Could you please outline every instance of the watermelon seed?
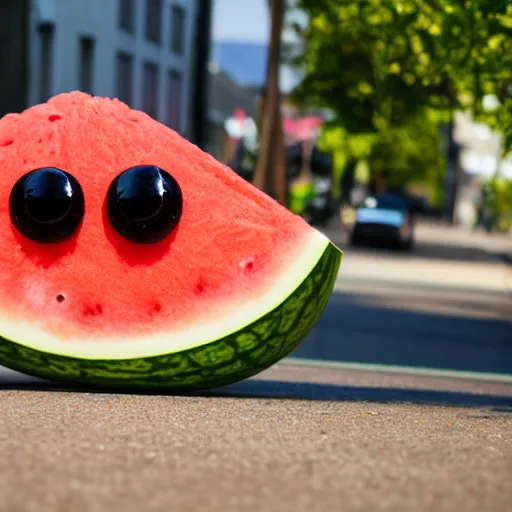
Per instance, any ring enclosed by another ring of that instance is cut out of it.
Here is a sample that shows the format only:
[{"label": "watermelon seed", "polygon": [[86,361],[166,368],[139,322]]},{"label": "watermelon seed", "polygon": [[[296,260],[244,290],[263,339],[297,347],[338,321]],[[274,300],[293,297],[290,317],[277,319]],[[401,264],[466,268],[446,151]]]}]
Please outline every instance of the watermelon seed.
[{"label": "watermelon seed", "polygon": [[199,282],[196,286],[196,293],[200,294],[204,292],[205,288],[205,285],[201,282]]},{"label": "watermelon seed", "polygon": [[59,293],[56,297],[56,301],[59,303],[61,303],[65,301],[65,299],[64,295],[60,294]]},{"label": "watermelon seed", "polygon": [[5,140],[0,143],[0,147],[6,147],[12,145],[14,141],[13,139],[9,139]]},{"label": "watermelon seed", "polygon": [[53,114],[49,116],[48,119],[50,122],[54,122],[59,120],[62,119],[60,115],[56,114]]},{"label": "watermelon seed", "polygon": [[255,264],[251,261],[248,261],[245,265],[246,270],[250,270],[249,271],[253,269],[254,265]]}]

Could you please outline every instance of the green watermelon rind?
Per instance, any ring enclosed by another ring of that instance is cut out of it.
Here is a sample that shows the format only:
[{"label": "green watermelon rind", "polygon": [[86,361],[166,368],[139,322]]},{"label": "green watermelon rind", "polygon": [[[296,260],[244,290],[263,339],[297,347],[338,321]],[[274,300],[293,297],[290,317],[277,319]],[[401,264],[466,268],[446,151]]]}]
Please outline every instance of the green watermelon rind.
[{"label": "green watermelon rind", "polygon": [[213,388],[240,381],[255,375],[268,368],[290,353],[301,343],[320,317],[333,290],[342,256],[338,248],[329,243],[316,265],[307,277],[281,305],[246,327],[225,337],[201,346],[175,353],[144,358],[111,360],[76,358],[40,351],[0,337],[0,364],[25,374],[45,379],[84,385],[114,388],[170,388],[188,390]]}]

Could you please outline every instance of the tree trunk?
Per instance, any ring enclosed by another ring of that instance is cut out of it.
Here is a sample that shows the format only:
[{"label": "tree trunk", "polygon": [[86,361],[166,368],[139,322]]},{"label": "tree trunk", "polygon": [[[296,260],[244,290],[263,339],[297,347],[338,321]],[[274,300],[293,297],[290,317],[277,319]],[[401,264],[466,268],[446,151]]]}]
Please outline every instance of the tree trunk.
[{"label": "tree trunk", "polygon": [[271,30],[267,64],[267,74],[263,105],[260,145],[260,150],[253,180],[253,185],[274,197],[282,204],[286,204],[286,184],[284,154],[284,139],[282,131],[279,96],[279,76],[281,41],[281,34],[283,25],[285,4],[284,0],[272,0],[270,4],[271,14]]},{"label": "tree trunk", "polygon": [[352,157],[347,163],[344,170],[339,183],[335,185],[339,186],[340,194],[340,203],[344,205],[350,204],[352,190],[355,184],[355,173],[358,161]]},{"label": "tree trunk", "polygon": [[275,112],[274,134],[273,137],[274,141],[273,154],[273,164],[271,159],[270,167],[273,172],[273,189],[276,200],[285,207],[287,200],[287,187],[286,164],[286,158],[282,120],[281,111],[279,101]]},{"label": "tree trunk", "polygon": [[371,195],[376,195],[385,193],[387,190],[387,182],[384,171],[380,166],[376,168],[370,168],[370,174],[369,191]]}]

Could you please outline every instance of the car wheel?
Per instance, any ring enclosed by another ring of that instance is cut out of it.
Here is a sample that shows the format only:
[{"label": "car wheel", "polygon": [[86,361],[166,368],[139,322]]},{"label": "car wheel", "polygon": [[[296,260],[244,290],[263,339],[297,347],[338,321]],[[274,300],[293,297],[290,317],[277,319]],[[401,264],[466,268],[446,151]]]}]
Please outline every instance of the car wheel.
[{"label": "car wheel", "polygon": [[410,252],[414,249],[414,241],[412,237],[408,239],[403,241],[400,243],[400,247],[403,251]]},{"label": "car wheel", "polygon": [[357,247],[361,245],[361,237],[355,232],[351,234],[349,238],[349,245],[353,247]]}]

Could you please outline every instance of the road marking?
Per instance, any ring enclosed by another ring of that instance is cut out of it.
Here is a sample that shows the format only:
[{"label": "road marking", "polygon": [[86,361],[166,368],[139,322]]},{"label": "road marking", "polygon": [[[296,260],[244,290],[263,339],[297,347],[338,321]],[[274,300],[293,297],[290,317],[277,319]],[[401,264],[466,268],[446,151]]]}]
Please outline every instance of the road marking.
[{"label": "road marking", "polygon": [[504,374],[450,370],[422,367],[416,367],[376,364],[331,361],[323,360],[288,357],[278,363],[293,366],[305,366],[337,370],[364,371],[368,372],[391,373],[441,378],[485,381],[509,384],[512,384],[512,375]]}]

